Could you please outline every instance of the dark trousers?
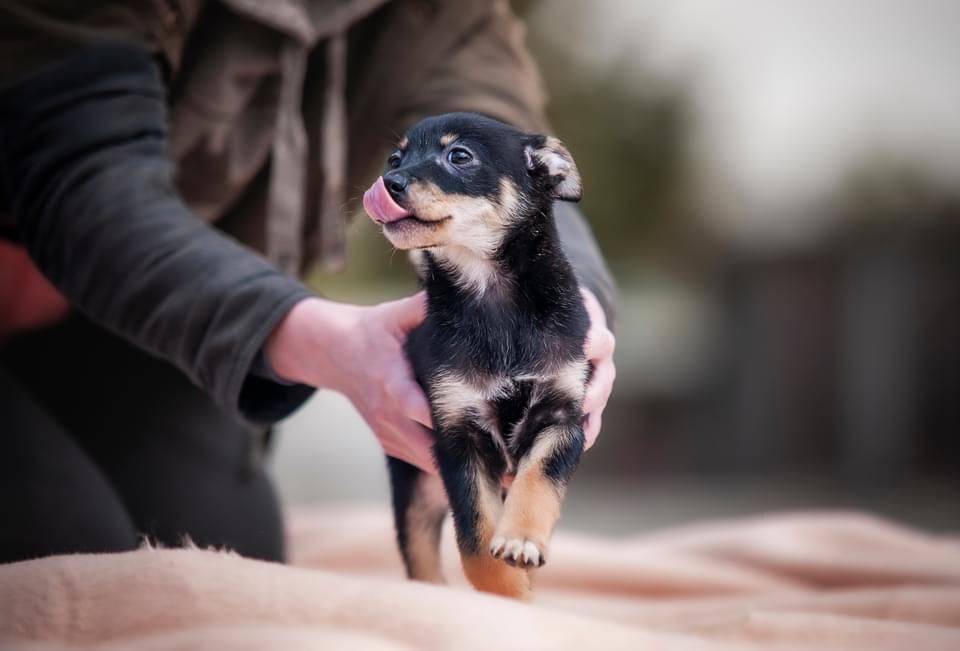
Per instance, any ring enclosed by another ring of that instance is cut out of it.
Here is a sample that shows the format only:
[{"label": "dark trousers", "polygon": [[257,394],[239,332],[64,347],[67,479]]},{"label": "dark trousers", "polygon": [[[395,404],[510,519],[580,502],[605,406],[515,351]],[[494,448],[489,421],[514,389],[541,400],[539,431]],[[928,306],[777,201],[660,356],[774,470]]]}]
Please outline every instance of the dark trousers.
[{"label": "dark trousers", "polygon": [[260,463],[260,441],[253,431],[222,412],[175,368],[132,347],[76,315],[53,328],[32,332],[4,343],[0,349],[0,563],[64,553],[134,550],[144,538],[166,546],[180,546],[187,538],[197,545],[224,547],[253,558],[283,560],[282,518],[274,490]]}]

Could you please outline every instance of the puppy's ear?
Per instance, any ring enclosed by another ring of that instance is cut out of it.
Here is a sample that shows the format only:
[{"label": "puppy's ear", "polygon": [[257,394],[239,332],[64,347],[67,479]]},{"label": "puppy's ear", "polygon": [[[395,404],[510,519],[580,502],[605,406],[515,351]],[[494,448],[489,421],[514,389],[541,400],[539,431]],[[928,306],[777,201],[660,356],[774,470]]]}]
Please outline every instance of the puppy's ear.
[{"label": "puppy's ear", "polygon": [[579,172],[571,154],[564,144],[556,138],[549,136],[536,135],[529,138],[525,147],[527,169],[534,175],[544,175],[548,186],[554,191],[556,199],[575,202],[580,200],[582,193],[582,184]]}]

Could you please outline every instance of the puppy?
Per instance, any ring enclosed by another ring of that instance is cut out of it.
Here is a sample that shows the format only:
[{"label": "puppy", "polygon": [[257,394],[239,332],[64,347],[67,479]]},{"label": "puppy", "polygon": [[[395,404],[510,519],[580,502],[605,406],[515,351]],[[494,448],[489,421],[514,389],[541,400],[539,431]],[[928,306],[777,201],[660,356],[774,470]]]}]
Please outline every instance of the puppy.
[{"label": "puppy", "polygon": [[[386,171],[364,195],[364,207],[396,249],[411,250],[427,294],[427,317],[409,336],[405,351],[432,407],[434,453],[441,479],[388,456],[398,543],[409,578],[442,583],[439,549],[441,525],[451,509],[464,572],[476,589],[521,599],[531,598],[531,571],[546,563],[550,536],[558,519],[565,488],[580,459],[584,444],[582,403],[590,369],[583,350],[589,322],[575,276],[561,248],[552,210],[554,200],[579,201],[582,181],[570,153],[557,138],[523,133],[505,124],[474,114],[457,113],[424,119],[410,130],[389,157]],[[510,474],[516,476],[504,497],[503,479]]]}]

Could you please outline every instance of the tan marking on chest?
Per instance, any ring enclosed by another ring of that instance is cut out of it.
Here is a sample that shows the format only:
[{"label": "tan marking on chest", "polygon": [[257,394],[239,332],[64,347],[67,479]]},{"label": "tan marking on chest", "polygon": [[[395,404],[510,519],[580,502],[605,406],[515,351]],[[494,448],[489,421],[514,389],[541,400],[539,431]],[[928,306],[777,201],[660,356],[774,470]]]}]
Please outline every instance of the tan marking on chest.
[{"label": "tan marking on chest", "polygon": [[489,402],[505,395],[510,386],[502,382],[492,382],[484,384],[476,384],[455,373],[446,373],[439,376],[431,387],[431,401],[441,426],[449,426],[461,421],[466,414],[471,411],[482,420],[489,417]]},{"label": "tan marking on chest", "polygon": [[552,388],[559,391],[570,399],[577,402],[582,400],[585,393],[588,370],[588,362],[584,359],[578,359],[563,366],[557,371],[516,376],[516,381],[531,381],[538,384],[531,401],[531,405],[536,403],[542,396],[545,389]]},{"label": "tan marking on chest", "polygon": [[588,372],[588,361],[585,359],[579,359],[565,366],[554,378],[554,384],[556,388],[574,400],[578,402],[582,401],[585,395]]},{"label": "tan marking on chest", "polygon": [[491,404],[495,400],[508,396],[513,388],[513,383],[507,379],[498,379],[480,384],[471,382],[457,374],[449,373],[440,376],[431,388],[431,401],[440,427],[449,427],[464,421],[465,415],[472,412],[475,416],[477,425],[490,436],[501,453],[509,472],[513,471],[514,463],[503,435],[499,430],[496,415]]}]

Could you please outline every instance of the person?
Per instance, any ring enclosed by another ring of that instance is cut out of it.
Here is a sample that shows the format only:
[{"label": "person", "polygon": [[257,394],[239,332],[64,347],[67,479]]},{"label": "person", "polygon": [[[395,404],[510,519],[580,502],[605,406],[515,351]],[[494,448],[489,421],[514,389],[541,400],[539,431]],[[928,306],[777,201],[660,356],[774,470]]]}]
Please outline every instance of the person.
[{"label": "person", "polygon": [[[89,2],[0,0],[0,457],[0,563],[60,553],[121,551],[137,547],[143,535],[159,543],[230,547],[246,557],[283,559],[282,521],[276,497],[261,465],[263,431],[295,410],[319,387],[344,393],[370,425],[385,452],[431,471],[428,405],[402,354],[403,337],[424,317],[422,295],[367,307],[324,300],[295,279],[315,263],[331,269],[343,265],[346,189],[365,186],[395,134],[425,115],[457,110],[480,112],[529,130],[546,131],[545,95],[533,61],[524,46],[524,28],[504,0],[437,1],[421,0],[93,0]],[[614,285],[582,215],[560,203],[556,214],[565,247],[579,276],[593,324],[586,348],[596,368],[588,390],[586,430],[592,443],[612,384]]]}]

